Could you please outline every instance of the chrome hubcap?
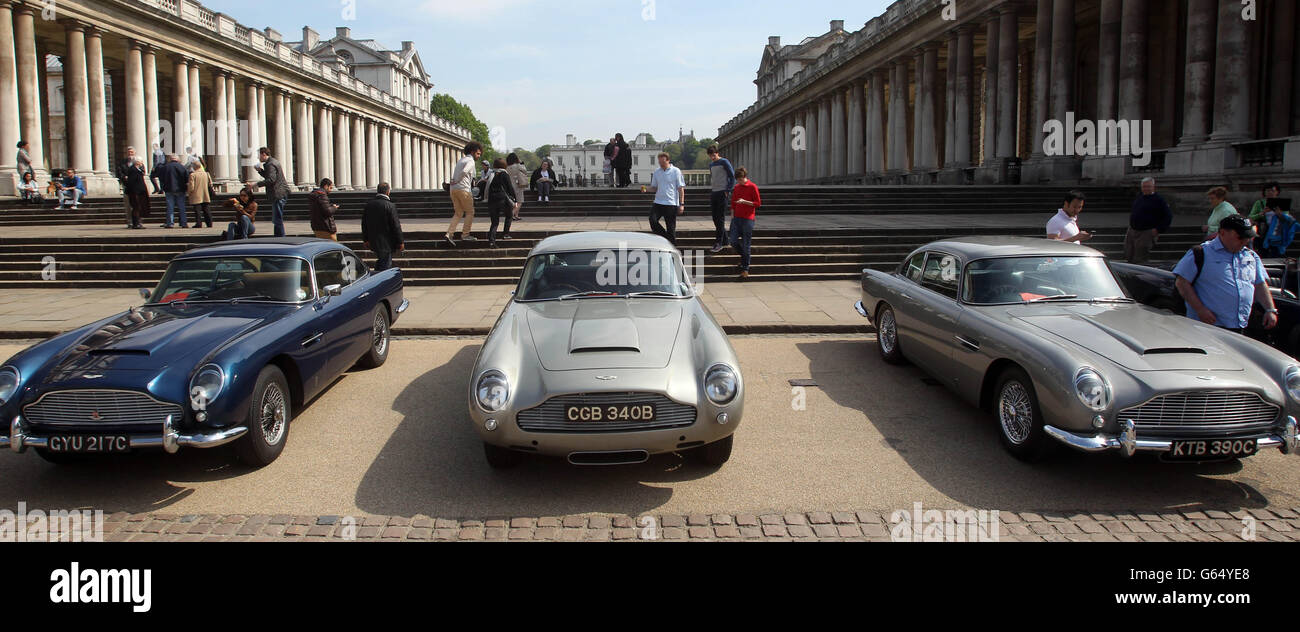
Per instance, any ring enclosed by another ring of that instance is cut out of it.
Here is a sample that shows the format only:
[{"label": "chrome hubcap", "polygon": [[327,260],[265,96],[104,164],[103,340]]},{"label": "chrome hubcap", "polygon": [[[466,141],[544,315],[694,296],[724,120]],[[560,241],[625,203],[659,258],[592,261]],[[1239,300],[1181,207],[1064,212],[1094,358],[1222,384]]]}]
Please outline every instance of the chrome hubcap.
[{"label": "chrome hubcap", "polygon": [[283,391],[275,383],[268,385],[263,395],[260,420],[264,439],[268,445],[274,446],[279,444],[283,438],[286,426],[286,403]]},{"label": "chrome hubcap", "polygon": [[1024,442],[1028,437],[1032,428],[1033,416],[1028,394],[1025,388],[1021,383],[1013,381],[1008,383],[1003,387],[999,400],[999,416],[1003,432],[1012,443],[1018,445]]},{"label": "chrome hubcap", "polygon": [[380,356],[385,355],[388,342],[388,333],[386,320],[382,314],[376,313],[373,326],[373,337],[372,344],[376,354]]},{"label": "chrome hubcap", "polygon": [[880,328],[878,334],[878,338],[883,351],[887,354],[892,354],[896,346],[896,326],[892,310],[887,309],[881,314],[880,323]]}]

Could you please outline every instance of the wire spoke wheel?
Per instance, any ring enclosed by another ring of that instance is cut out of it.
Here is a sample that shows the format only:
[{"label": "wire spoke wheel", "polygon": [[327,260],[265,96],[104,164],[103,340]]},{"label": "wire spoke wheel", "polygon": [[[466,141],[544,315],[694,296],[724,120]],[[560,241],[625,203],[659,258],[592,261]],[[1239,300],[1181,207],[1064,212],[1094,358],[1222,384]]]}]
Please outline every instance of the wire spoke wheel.
[{"label": "wire spoke wheel", "polygon": [[269,384],[263,394],[261,405],[261,426],[264,440],[269,445],[273,446],[279,444],[283,438],[285,433],[287,417],[285,393],[275,384]]},{"label": "wire spoke wheel", "polygon": [[1029,396],[1023,384],[1017,381],[1009,381],[1003,387],[1000,394],[998,414],[1002,429],[1008,440],[1014,444],[1019,445],[1027,440],[1033,427],[1033,411]]},{"label": "wire spoke wheel", "polygon": [[373,334],[372,345],[376,355],[382,356],[386,353],[389,340],[387,319],[383,317],[382,313],[377,311],[374,318],[373,327]]}]

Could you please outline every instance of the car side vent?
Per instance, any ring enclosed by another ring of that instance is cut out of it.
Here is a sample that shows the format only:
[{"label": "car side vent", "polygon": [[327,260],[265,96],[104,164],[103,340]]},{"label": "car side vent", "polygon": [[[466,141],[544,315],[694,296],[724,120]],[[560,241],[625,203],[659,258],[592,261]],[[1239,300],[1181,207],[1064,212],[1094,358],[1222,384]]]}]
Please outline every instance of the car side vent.
[{"label": "car side vent", "polygon": [[606,352],[628,352],[639,353],[639,349],[635,347],[584,347],[573,349],[570,353],[574,354],[579,353]]},{"label": "car side vent", "polygon": [[1172,347],[1170,348],[1156,348],[1144,350],[1142,355],[1171,354],[1192,354],[1207,355],[1207,353],[1204,349],[1198,348],[1178,348]]}]

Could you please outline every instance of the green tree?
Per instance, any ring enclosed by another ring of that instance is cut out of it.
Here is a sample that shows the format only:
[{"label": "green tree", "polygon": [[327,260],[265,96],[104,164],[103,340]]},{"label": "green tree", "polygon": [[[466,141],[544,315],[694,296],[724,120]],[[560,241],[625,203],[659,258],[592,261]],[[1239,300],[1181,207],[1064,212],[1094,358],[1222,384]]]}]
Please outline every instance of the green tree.
[{"label": "green tree", "polygon": [[552,146],[551,144],[546,144],[537,148],[533,153],[540,158],[547,158],[551,156]]},{"label": "green tree", "polygon": [[690,169],[703,169],[707,168],[710,162],[706,150],[701,148],[702,149],[696,149],[692,159]]},{"label": "green tree", "polygon": [[472,139],[480,143],[484,148],[483,159],[490,163],[501,155],[491,146],[489,128],[475,116],[469,106],[459,102],[449,95],[440,93],[431,98],[431,108],[434,115],[444,119],[469,130]]},{"label": "green tree", "polygon": [[646,135],[646,144],[656,144],[656,141],[653,135],[645,132],[640,133]]},{"label": "green tree", "polygon": [[595,139],[589,139],[583,142],[583,146],[589,146],[595,144],[604,144],[606,142]]},{"label": "green tree", "polygon": [[529,171],[535,170],[540,167],[541,159],[533,152],[517,147],[512,150]]},{"label": "green tree", "polygon": [[685,168],[681,162],[683,151],[682,145],[675,143],[671,143],[664,147],[663,151],[667,153],[671,162],[681,168]]}]

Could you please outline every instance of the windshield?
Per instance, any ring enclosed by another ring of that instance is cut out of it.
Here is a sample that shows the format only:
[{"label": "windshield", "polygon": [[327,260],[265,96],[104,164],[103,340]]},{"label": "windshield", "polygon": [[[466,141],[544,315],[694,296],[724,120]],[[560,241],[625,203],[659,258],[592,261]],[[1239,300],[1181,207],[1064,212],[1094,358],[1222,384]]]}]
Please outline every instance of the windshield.
[{"label": "windshield", "polygon": [[292,257],[232,256],[173,260],[149,299],[150,303],[165,303],[182,300],[191,301],[209,300],[222,301],[238,299],[296,302],[305,300],[311,295],[312,289],[308,267],[304,260]]},{"label": "windshield", "polygon": [[671,298],[689,296],[690,288],[674,253],[665,251],[627,249],[623,250],[578,251],[535,255],[527,261],[515,300],[542,300],[599,297],[638,296]]},{"label": "windshield", "polygon": [[1027,257],[987,259],[974,261],[965,268],[963,301],[978,304],[990,304],[1066,300],[1126,299],[1126,295],[1101,257]]}]

